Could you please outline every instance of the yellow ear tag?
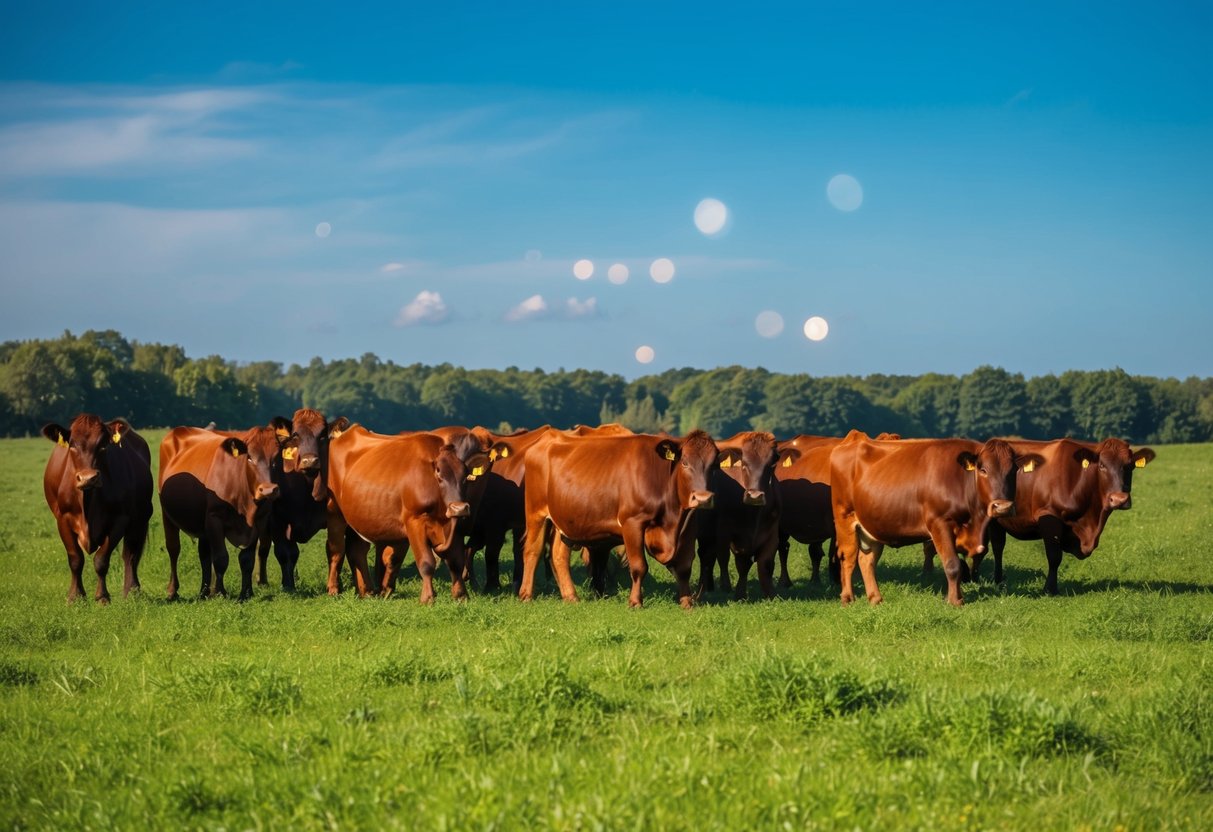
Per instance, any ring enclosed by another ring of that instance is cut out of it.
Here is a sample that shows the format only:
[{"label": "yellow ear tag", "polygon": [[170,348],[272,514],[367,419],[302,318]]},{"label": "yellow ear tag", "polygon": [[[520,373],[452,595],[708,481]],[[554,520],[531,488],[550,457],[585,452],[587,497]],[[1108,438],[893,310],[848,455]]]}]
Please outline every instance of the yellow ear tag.
[{"label": "yellow ear tag", "polygon": [[1146,467],[1147,463],[1146,458],[1142,457],[1135,460],[1135,467],[1142,468]]},{"label": "yellow ear tag", "polygon": [[68,443],[65,439],[62,433],[59,433],[57,440],[57,444],[64,447],[68,447]]},{"label": "yellow ear tag", "polygon": [[973,462],[966,462],[965,467],[965,471],[974,471],[976,467]]},{"label": "yellow ear tag", "polygon": [[232,447],[231,452],[232,456],[237,458],[240,454],[239,449],[236,447]]},{"label": "yellow ear tag", "polygon": [[485,470],[483,466],[478,466],[473,469],[472,474],[473,477],[477,477],[483,475],[484,471]]},{"label": "yellow ear tag", "polygon": [[1034,461],[1029,461],[1024,465],[1022,469],[1024,473],[1030,473],[1034,471],[1035,463]]},{"label": "yellow ear tag", "polygon": [[274,431],[274,435],[281,439],[285,439],[292,434],[291,432],[285,428],[278,428]]},{"label": "yellow ear tag", "polygon": [[721,469],[730,468],[732,464],[731,457],[725,457],[720,464]]},{"label": "yellow ear tag", "polygon": [[785,457],[781,467],[791,467],[792,463],[792,459],[789,455],[789,457]]},{"label": "yellow ear tag", "polygon": [[676,459],[676,454],[672,450],[668,449],[665,452],[664,456],[666,460],[672,461]]},{"label": "yellow ear tag", "polygon": [[503,448],[500,454],[501,458],[504,458],[508,457],[510,452],[508,448]]},{"label": "yellow ear tag", "polygon": [[295,457],[297,452],[297,448],[293,447],[287,447],[282,450],[282,456],[284,460],[293,460]]},{"label": "yellow ear tag", "polygon": [[495,448],[490,450],[489,455],[490,461],[495,461],[497,457],[497,452]]},{"label": "yellow ear tag", "polygon": [[1082,462],[1082,468],[1085,469],[1089,467],[1090,463],[1091,462],[1087,459],[1083,459]]}]

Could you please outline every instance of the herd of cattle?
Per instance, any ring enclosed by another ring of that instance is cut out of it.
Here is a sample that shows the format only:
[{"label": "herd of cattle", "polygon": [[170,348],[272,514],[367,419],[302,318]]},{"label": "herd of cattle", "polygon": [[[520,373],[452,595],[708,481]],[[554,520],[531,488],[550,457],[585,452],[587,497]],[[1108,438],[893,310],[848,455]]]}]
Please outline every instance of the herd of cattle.
[{"label": "herd of cattle", "polygon": [[[832,567],[844,604],[853,600],[852,575],[858,564],[869,602],[881,602],[875,568],[884,547],[923,543],[927,569],[936,553],[943,563],[949,603],[960,605],[968,555],[975,575],[988,546],[995,555],[995,579],[1001,582],[1005,539],[1043,540],[1048,562],[1045,590],[1054,595],[1063,551],[1084,559],[1095,550],[1111,511],[1129,509],[1133,471],[1154,459],[1154,451],[1111,438],[1095,444],[1065,439],[1050,441],[871,438],[856,430],[844,438],[804,436],[778,442],[770,433],[746,432],[718,442],[701,430],[682,437],[636,434],[618,425],[562,430],[546,427],[504,435],[458,427],[385,435],[302,408],[292,417],[240,432],[184,427],[171,429],[160,446],[159,495],[171,573],[167,595],[177,598],[181,533],[198,540],[202,596],[224,594],[229,542],[239,549],[242,600],[252,595],[255,560],[260,555],[262,584],[270,546],[281,567],[283,589],[293,590],[299,546],[324,530],[329,563],[328,592],[336,595],[343,563],[347,560],[359,595],[391,593],[404,554],[411,549],[422,583],[420,602],[432,602],[437,557],[448,563],[453,597],[466,597],[474,553],[484,550],[486,589],[500,586],[499,558],[508,532],[513,539],[513,585],[523,601],[533,597],[536,567],[549,549],[551,572],[565,600],[577,599],[569,565],[573,549],[580,549],[596,593],[605,592],[610,552],[622,545],[631,577],[630,605],[641,606],[647,554],[672,571],[681,605],[692,605],[691,572],[697,552],[700,563],[699,592],[729,585],[728,556],[735,556],[738,598],[744,597],[749,569],[756,562],[763,595],[773,596],[776,553],[786,587],[789,539],[809,544],[815,581],[829,540]],[[98,601],[109,601],[106,579],[111,553],[122,543],[125,594],[139,586],[137,569],[147,536],[153,495],[149,445],[128,424],[82,413],[67,428],[48,423],[42,433],[55,444],[44,475],[45,492],[72,570],[68,600],[82,596],[84,555],[93,552]]]}]

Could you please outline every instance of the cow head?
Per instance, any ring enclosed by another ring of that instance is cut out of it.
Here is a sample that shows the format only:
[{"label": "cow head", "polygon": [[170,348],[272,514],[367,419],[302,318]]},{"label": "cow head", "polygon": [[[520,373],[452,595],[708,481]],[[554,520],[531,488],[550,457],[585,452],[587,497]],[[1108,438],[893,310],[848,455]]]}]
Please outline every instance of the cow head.
[{"label": "cow head", "polygon": [[249,492],[257,503],[274,500],[279,494],[279,486],[272,481],[271,467],[280,450],[275,426],[252,428],[244,434],[243,439],[247,455],[245,477],[249,488]]},{"label": "cow head", "polygon": [[123,436],[132,429],[124,420],[115,420],[107,424],[93,414],[81,414],[73,420],[70,428],[65,428],[55,423],[49,423],[42,428],[42,435],[66,451],[68,469],[73,472],[74,487],[84,492],[102,485],[106,454],[113,446],[120,446]]},{"label": "cow head", "polygon": [[329,424],[321,412],[307,408],[300,408],[289,421],[281,417],[276,417],[269,423],[279,443],[284,473],[301,473],[310,480],[313,500],[321,501],[326,498],[327,484],[322,475],[327,463],[327,446],[331,431],[338,423]]},{"label": "cow head", "polygon": [[1102,510],[1126,510],[1131,508],[1131,492],[1134,469],[1144,467],[1155,458],[1155,452],[1149,448],[1143,448],[1134,452],[1127,442],[1114,438],[1107,438],[1094,449],[1081,448],[1076,454],[1076,458],[1088,474],[1094,468],[1098,481]]},{"label": "cow head", "polygon": [[470,517],[473,512],[468,489],[482,487],[494,459],[510,453],[508,443],[497,442],[487,452],[481,448],[478,440],[473,437],[473,443],[444,444],[432,462],[433,473],[448,521],[444,540],[434,547],[435,553],[444,554],[460,536],[455,530],[459,519]]},{"label": "cow head", "polygon": [[982,446],[977,453],[963,452],[958,457],[958,463],[975,475],[978,500],[988,517],[1002,517],[1012,514],[1015,506],[1016,476],[1022,465],[1018,460],[1012,446],[1003,439],[991,439]]},{"label": "cow head", "polygon": [[790,447],[778,450],[774,436],[769,433],[744,433],[719,446],[717,460],[721,471],[738,483],[744,491],[743,504],[753,506],[765,506],[767,492],[771,485],[776,465],[786,461],[788,466],[800,455],[798,450]]},{"label": "cow head", "polygon": [[708,509],[713,508],[714,494],[708,487],[709,474],[716,465],[719,452],[714,442],[708,434],[701,430],[695,430],[682,440],[666,438],[659,440],[654,451],[663,459],[673,464],[673,471],[679,503],[683,510]]}]

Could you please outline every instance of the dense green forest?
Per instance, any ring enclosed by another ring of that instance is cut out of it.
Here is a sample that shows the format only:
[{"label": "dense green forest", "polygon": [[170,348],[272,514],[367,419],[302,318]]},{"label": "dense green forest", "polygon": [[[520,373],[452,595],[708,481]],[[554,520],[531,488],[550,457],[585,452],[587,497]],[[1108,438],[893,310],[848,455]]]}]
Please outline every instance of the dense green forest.
[{"label": "dense green forest", "polygon": [[216,423],[221,427],[246,427],[306,405],[332,416],[343,415],[384,433],[456,423],[502,429],[550,424],[560,427],[618,420],[636,430],[684,433],[699,426],[719,437],[755,427],[783,437],[800,433],[843,434],[852,427],[917,436],[1123,437],[1135,442],[1172,443],[1207,441],[1213,437],[1213,379],[1133,377],[1122,370],[1074,371],[1030,378],[986,365],[962,376],[936,374],[821,377],[772,373],[760,368],[675,369],[629,381],[600,371],[471,370],[444,364],[402,366],[369,353],[359,358],[285,366],[272,360],[242,364],[214,356],[190,359],[180,346],[132,341],[111,330],[0,344],[0,436],[33,434],[48,420],[64,421],[82,411],[126,418],[139,427]]}]

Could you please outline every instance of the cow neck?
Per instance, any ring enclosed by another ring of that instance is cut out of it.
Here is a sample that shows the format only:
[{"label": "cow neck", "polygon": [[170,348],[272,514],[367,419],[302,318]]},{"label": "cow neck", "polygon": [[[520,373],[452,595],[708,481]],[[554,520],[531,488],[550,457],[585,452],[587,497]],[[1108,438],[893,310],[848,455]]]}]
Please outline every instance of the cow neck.
[{"label": "cow neck", "polygon": [[[663,507],[662,529],[668,533],[671,523],[674,525],[671,556],[678,552],[686,529],[689,524],[692,513],[695,509],[691,508],[684,508],[683,489],[683,484],[678,472],[679,460],[673,460],[669,475],[672,481],[673,487],[666,489],[665,500]],[[685,502],[689,502],[690,493],[689,486]]]}]

